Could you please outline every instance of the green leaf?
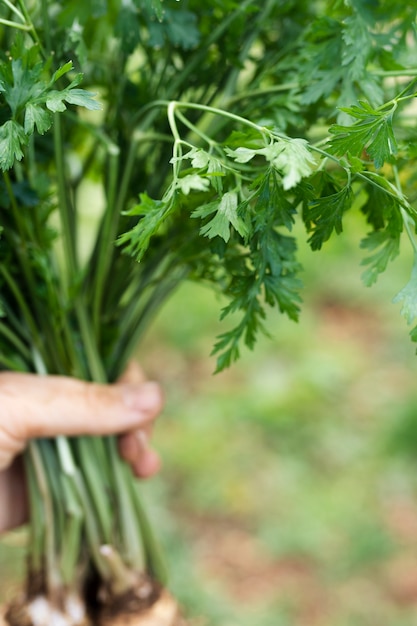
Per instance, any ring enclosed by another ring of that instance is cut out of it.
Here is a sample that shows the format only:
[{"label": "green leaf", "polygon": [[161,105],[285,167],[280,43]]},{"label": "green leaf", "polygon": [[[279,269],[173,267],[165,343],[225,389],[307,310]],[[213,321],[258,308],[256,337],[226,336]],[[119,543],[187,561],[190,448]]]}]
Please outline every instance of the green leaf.
[{"label": "green leaf", "polygon": [[144,8],[151,14],[155,15],[159,21],[162,21],[164,14],[164,8],[161,0],[135,0],[139,8],[141,7],[141,4],[143,4]]},{"label": "green leaf", "polygon": [[36,125],[37,132],[42,135],[51,127],[52,123],[52,118],[49,112],[42,108],[41,106],[30,103],[28,103],[25,109],[24,129],[27,135],[33,134]]},{"label": "green leaf", "polygon": [[316,163],[305,140],[298,138],[279,141],[275,142],[266,148],[258,151],[259,153],[264,154],[266,159],[279,171],[282,176],[282,184],[285,191],[293,188],[300,182],[303,177],[308,177],[312,172],[312,166]]},{"label": "green leaf", "polygon": [[56,70],[53,75],[51,80],[51,84],[55,83],[61,77],[66,74],[73,69],[73,64],[71,60]]},{"label": "green leaf", "polygon": [[195,14],[186,10],[175,10],[167,8],[162,14],[160,22],[153,20],[148,21],[149,41],[149,45],[155,48],[161,48],[167,42],[171,43],[173,46],[187,50],[197,47],[200,41],[200,32],[197,25],[197,18]]},{"label": "green leaf", "polygon": [[312,172],[312,166],[316,163],[305,140],[298,138],[294,139],[284,139],[274,141],[264,148],[254,149],[241,146],[236,149],[225,148],[225,151],[227,155],[234,159],[235,162],[244,164],[250,161],[257,155],[263,155],[268,162],[282,175],[282,182],[284,190],[289,190],[296,186],[303,177],[309,176]]},{"label": "green leaf", "polygon": [[71,104],[83,107],[89,110],[101,110],[102,106],[98,101],[94,99],[97,94],[92,92],[81,89],[72,88],[67,91],[63,92],[65,101]]},{"label": "green leaf", "polygon": [[342,221],[344,213],[349,209],[352,203],[352,192],[350,186],[346,186],[334,194],[316,199],[309,203],[308,216],[309,220],[314,226],[312,227],[313,233],[308,240],[313,250],[318,250],[331,236],[333,232],[340,234],[343,229],[343,225]]},{"label": "green leaf", "polygon": [[124,3],[119,10],[115,27],[115,33],[120,39],[122,51],[130,55],[135,49],[141,40],[140,27],[137,8],[132,3]]},{"label": "green leaf", "polygon": [[4,171],[10,169],[16,160],[20,161],[23,157],[23,147],[27,142],[27,136],[22,126],[13,120],[9,120],[0,127],[0,168]]},{"label": "green leaf", "polygon": [[[238,196],[236,192],[226,192],[223,196],[218,204],[213,208],[213,202],[210,206],[210,212],[212,209],[217,212],[212,219],[200,229],[200,234],[211,238],[219,236],[227,243],[230,238],[230,228],[234,227],[237,232],[243,237],[248,234],[244,221],[239,218],[237,210],[238,206]],[[204,214],[200,208],[192,214],[193,217],[201,216]]]},{"label": "green leaf", "polygon": [[0,67],[0,89],[14,116],[16,117],[26,104],[30,100],[37,97],[41,92],[43,87],[40,78],[43,68],[42,63],[36,63],[33,67],[29,67],[25,64],[31,56],[31,50],[27,50],[22,58],[12,59],[7,66]]},{"label": "green leaf", "polygon": [[66,106],[63,102],[65,98],[65,92],[54,90],[48,92],[45,103],[48,109],[53,112],[62,112],[66,110]]},{"label": "green leaf", "polygon": [[350,126],[338,125],[331,126],[329,130],[333,135],[329,143],[329,151],[335,155],[342,156],[349,154],[358,157],[366,150],[373,159],[376,168],[381,168],[384,162],[390,161],[396,156],[398,148],[392,125],[392,112],[382,112],[372,108],[367,102],[361,102],[360,105],[341,109],[346,113],[355,117],[359,120]]},{"label": "green leaf", "polygon": [[410,279],[406,286],[393,298],[393,303],[403,302],[401,313],[406,319],[408,324],[411,324],[417,316],[417,255],[415,255]]},{"label": "green leaf", "polygon": [[188,195],[192,190],[199,191],[206,191],[210,184],[209,180],[200,176],[197,174],[189,174],[177,179],[175,186],[176,188],[181,190],[184,195]]},{"label": "green leaf", "polygon": [[370,266],[362,275],[362,280],[366,286],[370,286],[376,282],[379,274],[385,271],[389,262],[393,260],[398,256],[400,248],[400,238],[402,230],[402,220],[400,215],[392,217],[385,229],[376,231],[369,234],[361,243],[360,247],[373,253],[362,261],[362,265]]},{"label": "green leaf", "polygon": [[140,195],[140,203],[131,208],[126,215],[135,216],[139,216],[140,219],[132,229],[120,235],[117,241],[117,245],[124,247],[125,252],[136,258],[140,262],[148,248],[152,237],[157,234],[159,228],[167,218],[174,205],[161,201],[152,199],[145,193]]}]

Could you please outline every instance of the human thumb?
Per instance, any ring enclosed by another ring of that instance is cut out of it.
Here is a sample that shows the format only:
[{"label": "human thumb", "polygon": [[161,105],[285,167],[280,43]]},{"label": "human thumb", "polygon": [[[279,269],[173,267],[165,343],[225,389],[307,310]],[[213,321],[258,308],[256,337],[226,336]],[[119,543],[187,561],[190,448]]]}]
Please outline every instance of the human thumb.
[{"label": "human thumb", "polygon": [[29,374],[2,372],[0,376],[0,469],[7,467],[18,453],[22,451],[28,439],[64,435],[109,435],[137,429],[153,420],[161,410],[163,404],[161,391],[157,383],[145,382],[138,385],[125,383],[103,385],[60,376],[40,376]]}]

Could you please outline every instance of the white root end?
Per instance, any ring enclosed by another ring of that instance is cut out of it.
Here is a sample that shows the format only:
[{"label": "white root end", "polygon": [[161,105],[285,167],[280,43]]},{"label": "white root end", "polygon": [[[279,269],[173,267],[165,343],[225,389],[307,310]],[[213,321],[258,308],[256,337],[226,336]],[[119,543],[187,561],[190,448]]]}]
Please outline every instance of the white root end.
[{"label": "white root end", "polygon": [[87,620],[84,606],[80,598],[74,594],[69,594],[65,597],[63,610],[59,610],[50,603],[46,597],[39,596],[29,603],[27,607],[27,611],[34,626],[86,626]]}]

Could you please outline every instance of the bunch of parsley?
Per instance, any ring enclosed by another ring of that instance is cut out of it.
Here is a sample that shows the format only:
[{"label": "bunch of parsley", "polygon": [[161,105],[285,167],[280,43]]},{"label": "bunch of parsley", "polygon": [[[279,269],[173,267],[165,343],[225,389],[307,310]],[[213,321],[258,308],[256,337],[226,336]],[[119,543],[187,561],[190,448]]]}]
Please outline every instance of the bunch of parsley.
[{"label": "bunch of parsley", "polygon": [[[301,300],[297,247],[292,228],[296,220],[303,220],[311,247],[317,251],[332,235],[341,233],[348,211],[360,211],[364,217],[365,283],[371,285],[397,254],[404,232],[417,255],[414,175],[416,125],[413,113],[417,70],[415,66],[417,9],[392,1],[211,0],[207,2],[159,0],[0,0],[0,228],[0,365],[5,369],[70,375],[100,382],[116,380],[156,312],[182,280],[189,279],[210,285],[229,299],[220,317],[234,320],[215,343],[219,371],[237,359],[243,342],[251,349],[265,327],[266,307],[273,307],[297,321]],[[79,570],[91,566],[113,596],[130,591],[133,572],[146,571],[152,578],[164,580],[160,558],[130,473],[118,457],[114,438],[34,441],[26,453],[31,501],[30,571],[38,574],[39,594],[80,593]],[[80,248],[83,228],[83,184],[92,179],[103,198],[92,247],[87,260]],[[417,260],[409,283],[398,295],[409,323],[417,316]]]}]

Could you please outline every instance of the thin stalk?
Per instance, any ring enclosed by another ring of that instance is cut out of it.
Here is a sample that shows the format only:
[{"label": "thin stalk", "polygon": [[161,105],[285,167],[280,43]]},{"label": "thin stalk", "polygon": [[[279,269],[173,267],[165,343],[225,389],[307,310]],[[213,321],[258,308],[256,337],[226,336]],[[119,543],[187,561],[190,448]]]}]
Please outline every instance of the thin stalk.
[{"label": "thin stalk", "polygon": [[82,524],[84,517],[82,509],[79,503],[79,499],[73,483],[66,475],[61,477],[62,495],[62,499],[64,503],[66,518],[61,546],[60,563],[60,569],[64,583],[68,588],[73,587],[77,579],[77,570],[79,566],[80,555],[83,532]]},{"label": "thin stalk", "polygon": [[4,368],[11,371],[27,372],[27,366],[24,364],[20,363],[12,358],[4,354],[0,354],[0,362],[3,367]]},{"label": "thin stalk", "polygon": [[30,310],[17,283],[6,268],[4,264],[0,264],[0,271],[14,296],[28,327],[31,334],[31,338],[34,342],[39,347],[38,329]]},{"label": "thin stalk", "polygon": [[25,451],[24,458],[26,472],[26,476],[28,483],[28,489],[30,512],[30,548],[29,575],[38,574],[42,571],[44,566],[45,526],[45,511],[42,505],[42,495],[36,477],[35,468],[31,456],[28,451]]},{"label": "thin stalk", "polygon": [[0,334],[12,344],[18,351],[22,357],[26,360],[30,361],[31,357],[31,353],[30,350],[23,342],[7,325],[0,321]]},{"label": "thin stalk", "polygon": [[90,496],[92,502],[95,509],[100,527],[100,533],[102,537],[102,542],[106,543],[110,543],[111,539],[112,523],[112,508],[108,497],[109,487],[107,478],[106,465],[108,466],[108,460],[97,449],[100,444],[102,445],[102,440],[98,438],[77,437],[73,440],[72,445],[75,450],[78,463],[86,483]]},{"label": "thin stalk", "polygon": [[52,50],[52,46],[49,17],[48,8],[48,2],[45,0],[41,0],[41,5],[42,21],[44,28],[45,37],[46,43],[46,49],[48,53]]},{"label": "thin stalk", "polygon": [[170,294],[186,276],[188,272],[188,268],[183,268],[176,277],[168,279],[156,287],[151,297],[144,303],[140,302],[138,297],[137,307],[138,307],[136,320],[127,333],[125,328],[122,336],[117,343],[108,359],[110,376],[113,378],[117,377],[118,373],[123,370],[133,354],[146,327],[151,320]]},{"label": "thin stalk", "polygon": [[164,103],[161,100],[160,105],[164,104],[170,106],[172,110],[184,108],[187,109],[199,110],[206,113],[206,112],[210,113],[231,119],[236,122],[253,128],[263,135],[270,135],[270,131],[266,128],[249,120],[231,112],[211,106],[190,102],[172,101],[169,103]]},{"label": "thin stalk", "polygon": [[58,437],[56,441],[59,459],[62,470],[72,485],[77,495],[85,520],[85,528],[88,542],[91,552],[91,556],[98,571],[105,581],[111,579],[111,573],[105,561],[100,554],[100,547],[102,544],[102,539],[97,524],[95,514],[82,478],[73,458],[73,456],[69,442],[66,437]]},{"label": "thin stalk", "polygon": [[29,441],[28,446],[28,450],[43,504],[45,519],[44,535],[45,547],[45,563],[47,587],[49,593],[53,596],[60,586],[61,582],[57,566],[55,550],[55,525],[53,505],[47,477],[47,470],[44,464],[40,450],[36,441]]},{"label": "thin stalk", "polygon": [[1,24],[5,26],[12,27],[16,29],[28,32],[28,31],[32,30],[31,26],[24,24],[20,24],[11,20],[3,19],[5,18],[0,18],[0,24]]},{"label": "thin stalk", "polygon": [[23,15],[25,21],[28,26],[28,31],[31,32],[34,40],[37,44],[42,53],[46,58],[46,54],[44,48],[36,30],[32,21],[29,13],[26,7],[24,0],[17,0]]},{"label": "thin stalk", "polygon": [[71,207],[67,192],[68,188],[65,171],[64,153],[62,136],[61,119],[59,113],[55,113],[54,118],[53,137],[54,135],[54,149],[57,179],[58,183],[58,193],[59,213],[61,221],[61,232],[64,250],[64,256],[66,263],[66,286],[72,282],[78,273],[78,269],[76,247],[76,227],[73,208]]},{"label": "thin stalk", "polygon": [[100,328],[99,319],[105,282],[107,277],[108,270],[111,265],[114,243],[117,233],[117,227],[119,220],[119,215],[115,208],[117,201],[117,185],[119,165],[119,150],[109,153],[109,180],[107,194],[107,204],[105,213],[100,230],[99,235],[100,244],[96,261],[96,266],[92,306],[93,328],[94,326],[97,341],[99,341]]},{"label": "thin stalk", "polygon": [[85,307],[79,296],[75,303],[75,308],[78,322],[83,343],[85,349],[88,366],[91,378],[96,382],[103,383],[107,382],[107,376],[98,352],[97,346],[92,328],[92,324]]},{"label": "thin stalk", "polygon": [[[405,229],[409,240],[413,249],[414,254],[417,256],[417,243],[415,237],[415,223],[411,219],[409,215],[401,205],[400,209]],[[397,165],[393,165],[392,169],[394,174],[395,183],[400,193],[402,194],[402,187]]]},{"label": "thin stalk", "polygon": [[18,10],[16,6],[11,3],[10,0],[1,0],[1,2],[9,8],[22,22],[25,22],[25,18],[23,14]]},{"label": "thin stalk", "polygon": [[27,287],[31,294],[32,302],[34,309],[39,311],[38,300],[35,290],[36,281],[35,280],[31,264],[28,260],[30,253],[27,244],[27,235],[31,236],[28,232],[27,225],[22,217],[17,204],[8,172],[3,172],[3,177],[9,200],[19,239],[18,245],[15,246],[18,261],[26,280]]},{"label": "thin stalk", "polygon": [[54,531],[54,550],[56,567],[60,575],[60,582],[64,582],[61,577],[62,572],[60,566],[60,556],[65,539],[64,530],[66,515],[64,504],[63,491],[59,464],[53,440],[39,439],[37,443],[43,462],[44,467],[47,471],[47,484],[53,511]]},{"label": "thin stalk", "polygon": [[[113,249],[117,231],[118,222],[126,204],[136,156],[138,143],[138,138],[134,132],[129,148],[126,161],[123,166],[123,175],[118,189],[116,189],[116,176],[118,169],[118,164],[114,166],[115,170],[113,173],[114,179],[112,183],[111,195],[114,197],[113,206],[108,203],[107,208],[107,219],[108,223],[106,236],[102,237],[102,228],[99,231],[89,264],[91,271],[85,282],[85,284],[89,291],[93,289],[93,311],[95,324],[97,324],[96,316],[102,296],[105,273],[104,263],[108,271],[111,266],[111,262],[114,254]],[[108,238],[112,238],[111,245],[111,251],[109,251],[109,242]],[[96,293],[96,283],[98,280],[98,292]],[[97,267],[100,274],[97,279]],[[106,261],[106,254],[109,258]]]},{"label": "thin stalk", "polygon": [[134,508],[132,504],[126,479],[123,469],[124,461],[121,460],[117,447],[116,437],[107,437],[105,441],[107,446],[109,461],[114,479],[114,487],[117,500],[117,511],[120,525],[121,541],[124,551],[123,558],[125,562],[138,571],[142,571],[145,566],[144,556],[142,542],[137,527],[137,522]]},{"label": "thin stalk", "polygon": [[376,69],[372,70],[371,74],[375,76],[388,77],[406,77],[413,76],[413,77],[417,75],[417,68],[407,68],[409,69],[393,70],[386,70]]},{"label": "thin stalk", "polygon": [[[139,487],[136,480],[132,479],[132,476],[126,475],[125,481],[130,488],[131,497],[136,511],[136,519],[139,521],[142,539],[145,552],[146,563],[147,569],[152,576],[164,586],[167,582],[167,567],[159,545],[156,540],[151,526],[142,505],[142,499],[139,491]],[[126,466],[125,473],[128,468]]]}]

